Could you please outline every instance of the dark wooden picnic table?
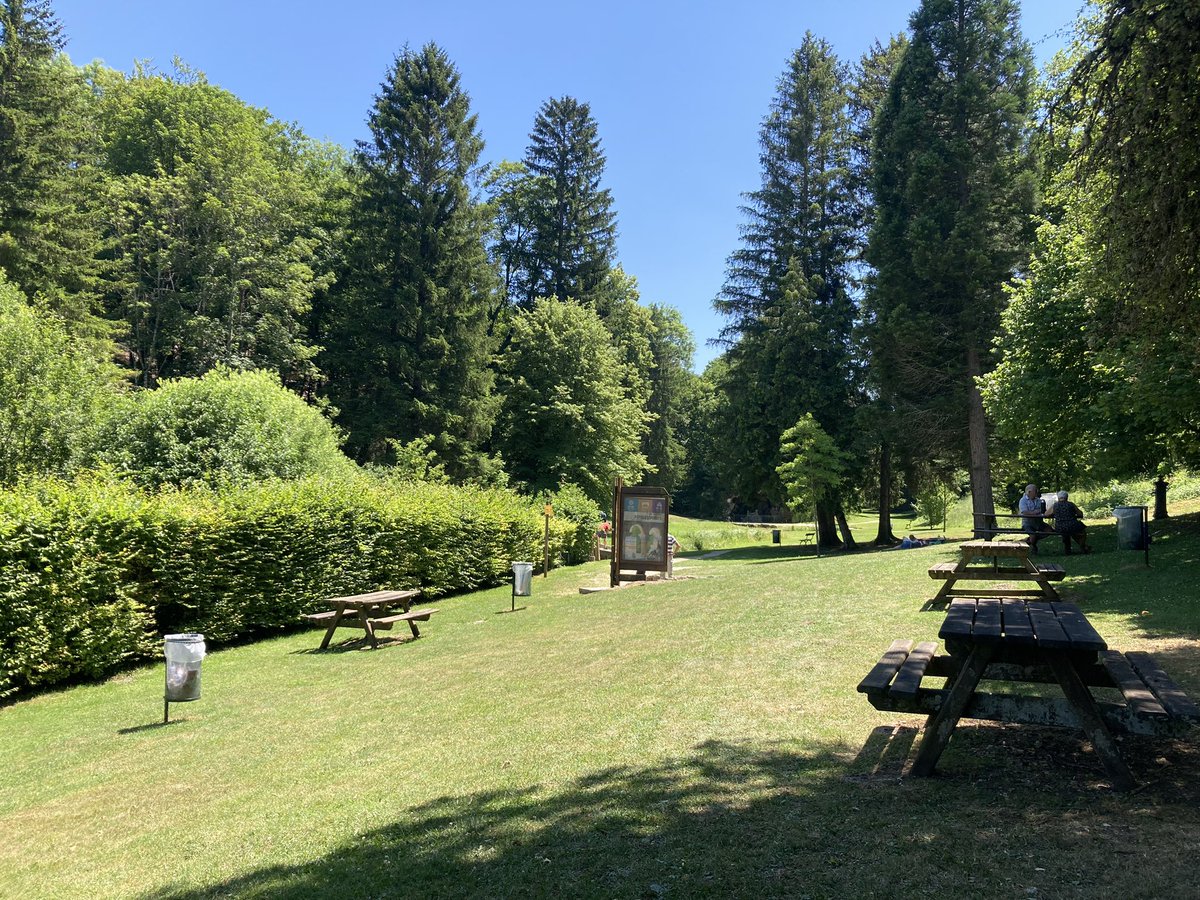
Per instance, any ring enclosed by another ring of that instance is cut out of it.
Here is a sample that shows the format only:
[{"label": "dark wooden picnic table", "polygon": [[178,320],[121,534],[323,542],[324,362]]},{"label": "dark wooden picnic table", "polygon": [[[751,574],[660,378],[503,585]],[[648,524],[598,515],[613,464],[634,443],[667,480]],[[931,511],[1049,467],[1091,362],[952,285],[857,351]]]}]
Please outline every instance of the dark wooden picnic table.
[{"label": "dark wooden picnic table", "polygon": [[[1113,652],[1075,603],[1038,602],[1015,598],[954,599],[939,632],[949,656],[937,656],[937,642],[896,641],[858,687],[876,708],[929,714],[924,733],[911,773],[918,776],[931,776],[961,717],[1016,723],[1074,727],[1084,731],[1117,789],[1131,788],[1134,780],[1111,735],[1111,730],[1157,735],[1175,735],[1200,722],[1200,710],[1148,654]],[[981,680],[1057,684],[1063,697],[979,691]],[[1092,687],[1119,689],[1124,703],[1094,697]],[[945,676],[943,688],[922,687],[925,676]]]},{"label": "dark wooden picnic table", "polygon": [[[1049,600],[1059,600],[1058,594],[1050,583],[1065,578],[1065,568],[1056,564],[1037,564],[1030,558],[1031,546],[1026,540],[986,541],[985,540],[962,541],[958,549],[961,558],[956,562],[935,564],[927,570],[931,578],[945,580],[933,600],[960,597],[1039,597]],[[1026,589],[1009,587],[998,588],[955,587],[959,581],[1020,582],[1034,582],[1038,587]]]}]

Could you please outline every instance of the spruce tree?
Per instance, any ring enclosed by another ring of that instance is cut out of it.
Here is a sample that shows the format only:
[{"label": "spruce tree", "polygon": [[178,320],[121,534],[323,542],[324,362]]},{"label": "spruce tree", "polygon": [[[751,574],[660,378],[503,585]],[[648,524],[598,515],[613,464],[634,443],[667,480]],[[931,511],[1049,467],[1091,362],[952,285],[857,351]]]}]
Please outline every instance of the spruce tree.
[{"label": "spruce tree", "polygon": [[[741,248],[731,255],[724,289],[714,305],[730,319],[722,335],[730,345],[724,382],[735,413],[726,439],[739,458],[728,468],[737,475],[735,487],[743,502],[761,506],[782,505],[788,496],[777,472],[782,433],[807,413],[841,446],[853,441],[853,413],[858,377],[850,342],[855,311],[851,296],[851,267],[856,251],[858,209],[850,163],[852,135],[846,70],[827,43],[809,34],[789,60],[760,133],[762,186],[747,196]],[[829,496],[821,506],[823,537],[835,541],[834,519],[839,499]]]},{"label": "spruce tree", "polygon": [[588,301],[604,280],[614,260],[616,228],[610,190],[600,187],[605,164],[597,127],[588,105],[569,97],[546,100],[537,114],[524,161],[533,183],[528,267],[524,303],[528,306],[536,296],[554,296]]},{"label": "spruce tree", "polygon": [[0,0],[0,269],[29,296],[39,294],[70,321],[92,334],[102,331],[93,315],[99,241],[86,197],[94,193],[95,168],[90,164],[94,143],[84,114],[87,94],[80,74],[60,52],[66,41],[48,0]]},{"label": "spruce tree", "polygon": [[485,251],[486,216],[468,187],[476,176],[483,144],[457,69],[442,49],[430,43],[418,51],[402,50],[384,81],[369,118],[372,140],[360,142],[355,156],[357,184],[351,212],[351,239],[327,356],[342,424],[349,430],[349,448],[362,460],[386,460],[394,443],[429,437],[439,460],[452,475],[471,475],[480,461],[477,448],[489,437],[493,417],[486,311],[495,280]]},{"label": "spruce tree", "polygon": [[877,209],[867,255],[877,274],[869,296],[877,340],[872,348],[875,370],[926,457],[968,457],[975,513],[989,516],[993,509],[986,422],[976,380],[988,367],[988,348],[996,331],[1006,283],[1025,259],[1035,184],[1027,144],[1032,62],[1028,45],[1019,34],[1017,5],[1009,0],[925,0],[911,19],[912,38],[877,119],[873,185]]}]

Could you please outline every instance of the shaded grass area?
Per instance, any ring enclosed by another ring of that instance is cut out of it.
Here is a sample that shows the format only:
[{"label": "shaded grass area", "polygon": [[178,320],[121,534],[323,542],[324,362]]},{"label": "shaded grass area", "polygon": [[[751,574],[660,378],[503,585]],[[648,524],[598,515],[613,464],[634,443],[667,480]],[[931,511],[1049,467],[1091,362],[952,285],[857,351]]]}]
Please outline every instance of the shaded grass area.
[{"label": "shaded grass area", "polygon": [[[969,724],[956,733],[933,780],[900,778],[921,719],[876,711],[853,689],[893,638],[932,639],[942,616],[921,609],[936,587],[924,569],[954,555],[953,546],[815,557],[765,545],[711,560],[681,559],[679,580],[582,597],[576,588],[604,572],[604,562],[537,577],[526,610],[510,615],[507,587],[445,601],[417,641],[391,641],[375,652],[350,642],[317,654],[317,630],[218,652],[204,662],[204,699],[173,708],[180,721],[160,728],[162,668],[149,667],[97,685],[45,694],[0,710],[0,895],[29,897],[406,896],[1013,896],[1193,896],[1192,858],[1200,847],[1200,764],[1195,741],[1123,741],[1142,789],[1113,795],[1098,762],[1075,733]],[[1200,559],[1200,516],[1159,525],[1149,571],[1137,553],[1115,551],[1115,535],[1095,527],[1096,554],[1070,557],[1063,593],[1079,601],[1112,647],[1152,650],[1193,696],[1200,696],[1200,614],[1193,596]]]}]

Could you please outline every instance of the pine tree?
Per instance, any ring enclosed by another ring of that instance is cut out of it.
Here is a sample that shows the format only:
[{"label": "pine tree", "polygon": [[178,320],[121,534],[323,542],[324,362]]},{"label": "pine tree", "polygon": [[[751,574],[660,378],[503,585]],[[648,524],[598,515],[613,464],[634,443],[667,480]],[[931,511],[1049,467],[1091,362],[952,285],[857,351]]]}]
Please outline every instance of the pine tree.
[{"label": "pine tree", "polygon": [[[722,334],[730,346],[724,383],[737,414],[729,423],[732,431],[726,439],[739,458],[728,468],[737,474],[737,489],[744,502],[781,505],[788,497],[777,472],[781,434],[807,413],[842,446],[850,442],[858,373],[852,357],[850,340],[855,311],[851,296],[851,267],[856,251],[858,209],[850,163],[852,136],[846,71],[827,43],[809,34],[788,61],[760,136],[763,177],[761,188],[747,196],[741,248],[731,255],[726,282],[715,306],[731,320]],[[825,498],[823,536],[835,540],[836,499]]]},{"label": "pine tree", "polygon": [[568,97],[545,101],[536,118],[524,160],[533,182],[528,272],[524,302],[527,306],[537,296],[554,296],[588,301],[603,282],[614,260],[616,228],[610,190],[600,187],[605,163],[596,123],[587,104]]},{"label": "pine tree", "polygon": [[0,267],[28,295],[40,294],[79,328],[93,335],[102,331],[93,315],[97,270],[98,234],[86,200],[96,174],[89,155],[95,148],[84,115],[87,93],[80,74],[60,52],[66,40],[48,0],[0,0]]},{"label": "pine tree", "polygon": [[989,516],[993,511],[986,422],[976,380],[987,368],[987,352],[997,328],[1004,286],[1025,259],[1035,188],[1027,142],[1032,62],[1029,47],[1019,34],[1017,5],[1009,0],[925,0],[911,19],[912,37],[877,120],[874,182],[876,214],[867,255],[877,274],[869,298],[877,339],[872,349],[875,371],[928,458],[968,455],[975,512]]},{"label": "pine tree", "polygon": [[473,198],[469,186],[477,174],[483,143],[457,70],[443,50],[430,43],[418,51],[404,49],[387,75],[369,118],[372,140],[359,143],[356,155],[357,185],[351,213],[350,244],[328,356],[342,423],[350,430],[349,447],[362,460],[386,460],[391,443],[429,437],[438,458],[452,475],[471,475],[479,461],[478,448],[489,436],[494,413],[488,364],[487,307],[495,282],[484,244],[487,225],[484,208]]}]

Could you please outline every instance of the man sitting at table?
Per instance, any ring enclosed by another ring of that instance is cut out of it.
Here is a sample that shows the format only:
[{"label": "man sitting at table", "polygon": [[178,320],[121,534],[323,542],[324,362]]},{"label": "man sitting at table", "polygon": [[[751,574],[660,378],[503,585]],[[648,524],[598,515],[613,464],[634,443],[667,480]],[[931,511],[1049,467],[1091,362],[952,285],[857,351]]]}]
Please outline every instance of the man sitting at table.
[{"label": "man sitting at table", "polygon": [[1045,524],[1046,504],[1038,495],[1038,487],[1034,484],[1028,484],[1020,501],[1018,511],[1022,518],[1021,522],[1023,530],[1030,534],[1031,549],[1036,553],[1038,542],[1043,535],[1051,531]]}]

